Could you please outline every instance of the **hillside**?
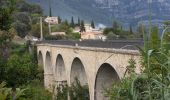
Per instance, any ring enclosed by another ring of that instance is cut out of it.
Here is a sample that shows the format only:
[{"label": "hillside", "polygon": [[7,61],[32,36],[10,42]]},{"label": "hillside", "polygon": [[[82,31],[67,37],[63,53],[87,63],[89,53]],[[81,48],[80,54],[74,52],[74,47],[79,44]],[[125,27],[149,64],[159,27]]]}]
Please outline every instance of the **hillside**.
[{"label": "hillside", "polygon": [[[115,19],[126,24],[136,24],[140,21],[144,21],[148,20],[149,12],[149,3],[150,5],[150,6],[152,14],[152,19],[157,22],[157,21],[161,22],[162,20],[166,20],[170,19],[170,0],[51,0],[52,11],[54,16],[60,16],[64,18],[71,19],[71,16],[79,17],[81,18],[89,21],[93,19],[98,23],[102,23],[107,25],[111,25],[113,19],[114,20]],[[49,9],[48,4],[48,0],[27,0],[27,1],[40,4],[45,11],[45,14],[48,14]]]}]

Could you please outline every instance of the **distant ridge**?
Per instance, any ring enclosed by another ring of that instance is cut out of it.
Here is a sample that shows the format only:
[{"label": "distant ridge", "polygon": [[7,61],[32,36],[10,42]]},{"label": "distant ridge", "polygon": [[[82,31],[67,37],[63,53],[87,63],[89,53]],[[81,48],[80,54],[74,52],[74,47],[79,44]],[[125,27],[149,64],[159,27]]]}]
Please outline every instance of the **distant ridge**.
[{"label": "distant ridge", "polygon": [[[97,23],[102,23],[106,25],[111,25],[114,19],[126,24],[130,24],[135,25],[139,22],[148,20],[149,10],[149,4],[150,4],[152,15],[152,17],[153,21],[160,22],[164,20],[169,20],[170,18],[170,0],[51,0],[52,11],[54,16],[60,16],[66,19],[71,20],[71,16],[74,16],[75,22],[79,16],[80,18],[90,22],[92,19]],[[48,0],[26,0],[29,2],[36,3],[40,4],[45,11],[46,16],[47,15],[49,10],[48,4]]]}]

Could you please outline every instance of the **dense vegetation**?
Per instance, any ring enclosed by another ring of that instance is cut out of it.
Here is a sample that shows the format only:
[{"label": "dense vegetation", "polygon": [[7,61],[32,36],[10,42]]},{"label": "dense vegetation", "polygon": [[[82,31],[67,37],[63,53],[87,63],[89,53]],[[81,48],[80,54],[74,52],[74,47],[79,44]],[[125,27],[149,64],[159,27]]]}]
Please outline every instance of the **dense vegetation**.
[{"label": "dense vegetation", "polygon": [[[33,100],[37,100],[35,99],[42,100],[51,100],[51,94],[46,91],[42,88],[43,86],[43,80],[40,80],[38,74],[39,72],[37,62],[37,57],[35,55],[34,49],[32,54],[29,53],[28,48],[29,45],[25,44],[26,45],[20,45],[12,43],[12,40],[15,34],[13,34],[13,24],[15,22],[13,18],[13,15],[16,10],[15,4],[19,1],[13,0],[1,0],[0,3],[3,6],[0,6],[0,77],[0,100],[30,100],[31,97],[32,99]],[[35,84],[34,80],[38,80],[38,81],[37,85],[33,84],[34,82]],[[50,99],[45,99],[46,96],[46,98],[48,97]],[[39,98],[42,97],[44,98]]]},{"label": "dense vegetation", "polygon": [[167,31],[167,27],[163,30],[166,30],[166,31],[162,32],[165,34],[160,38],[159,39],[158,30],[156,27],[152,27],[150,31],[151,32],[150,36],[146,36],[148,35],[143,31],[144,35],[144,46],[145,44],[144,49],[139,48],[141,56],[141,74],[136,74],[134,70],[135,70],[135,62],[130,60],[129,64],[131,65],[127,66],[127,75],[122,79],[120,83],[114,83],[111,89],[106,90],[106,94],[110,99],[111,100],[169,100],[170,96],[170,87],[169,89],[170,83],[169,77],[170,73],[170,41],[169,32],[167,32]]},{"label": "dense vegetation", "polygon": [[123,29],[123,28],[120,23],[116,22],[118,21],[113,21],[113,23],[112,27],[108,27],[104,29],[103,33],[106,35],[108,40],[119,39],[131,39],[140,38],[141,40],[142,36],[141,32],[142,33],[141,31],[142,25],[138,25],[140,26],[136,29],[138,30],[136,32],[130,24],[129,29]]}]

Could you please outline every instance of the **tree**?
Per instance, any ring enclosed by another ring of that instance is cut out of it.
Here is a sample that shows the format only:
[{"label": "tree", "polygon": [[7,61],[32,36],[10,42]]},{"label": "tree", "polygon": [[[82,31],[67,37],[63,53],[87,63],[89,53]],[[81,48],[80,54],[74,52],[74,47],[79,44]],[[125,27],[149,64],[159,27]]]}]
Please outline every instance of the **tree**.
[{"label": "tree", "polygon": [[73,28],[75,26],[74,22],[74,18],[72,16],[70,26]]},{"label": "tree", "polygon": [[0,8],[0,30],[3,30],[8,31],[10,29],[12,21],[10,10],[9,8]]},{"label": "tree", "polygon": [[51,4],[51,0],[49,0],[49,17],[52,17],[52,13]]},{"label": "tree", "polygon": [[117,39],[118,38],[117,35],[112,32],[109,32],[107,35],[107,39],[110,40]]},{"label": "tree", "polygon": [[27,53],[24,54],[22,55],[23,56],[14,54],[11,56],[10,57],[7,63],[7,69],[6,71],[8,76],[6,82],[7,80],[7,83],[11,86],[15,86],[13,87],[24,84],[29,82],[36,77],[37,71],[37,65],[33,60],[33,56]]},{"label": "tree", "polygon": [[78,26],[80,26],[81,22],[80,23],[80,18],[78,16]]},{"label": "tree", "polygon": [[19,21],[15,21],[17,22],[13,23],[13,25],[12,25],[15,29],[17,32],[18,36],[22,37],[23,38],[27,35],[31,28],[31,26],[26,24]]},{"label": "tree", "polygon": [[91,22],[91,27],[94,28],[95,28],[95,25],[93,19]]},{"label": "tree", "polygon": [[[33,24],[31,27],[30,35],[31,33],[31,35],[36,37],[40,37],[40,24]],[[45,36],[48,32],[48,26],[47,26],[43,24],[42,26],[43,28],[43,32]]]},{"label": "tree", "polygon": [[10,44],[9,44],[11,41],[13,37],[13,33],[12,35],[9,31],[10,28],[11,30],[11,24],[13,20],[12,19],[12,15],[14,10],[15,10],[14,6],[15,4],[15,0],[9,0],[11,1],[4,0],[0,2],[3,4],[0,6],[0,57],[7,58],[9,54],[9,48]]},{"label": "tree", "polygon": [[113,31],[116,35],[119,27],[119,26],[117,22],[118,21],[113,21],[113,25],[112,29],[113,27]]},{"label": "tree", "polygon": [[85,31],[84,21],[82,19],[80,27],[80,32],[85,32],[86,30]]}]

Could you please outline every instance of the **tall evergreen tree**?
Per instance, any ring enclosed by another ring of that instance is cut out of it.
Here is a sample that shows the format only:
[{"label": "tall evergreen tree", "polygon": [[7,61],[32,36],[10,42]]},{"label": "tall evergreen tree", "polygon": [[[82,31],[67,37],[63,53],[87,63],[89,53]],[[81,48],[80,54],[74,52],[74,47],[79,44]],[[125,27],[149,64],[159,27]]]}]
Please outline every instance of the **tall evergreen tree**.
[{"label": "tall evergreen tree", "polygon": [[91,22],[91,27],[94,28],[95,28],[95,25],[93,19]]},{"label": "tall evergreen tree", "polygon": [[116,35],[119,27],[119,26],[117,22],[115,21],[113,21],[113,25],[112,29],[113,27],[113,31]]},{"label": "tall evergreen tree", "polygon": [[85,31],[84,21],[82,19],[80,27],[80,32],[85,32],[86,30]]},{"label": "tall evergreen tree", "polygon": [[49,0],[49,17],[52,17],[52,13],[51,4],[51,0]]},{"label": "tall evergreen tree", "polygon": [[80,18],[78,16],[78,21],[77,25],[80,26],[81,22],[80,23]]},{"label": "tall evergreen tree", "polygon": [[70,26],[73,27],[75,26],[74,19],[72,15]]}]

